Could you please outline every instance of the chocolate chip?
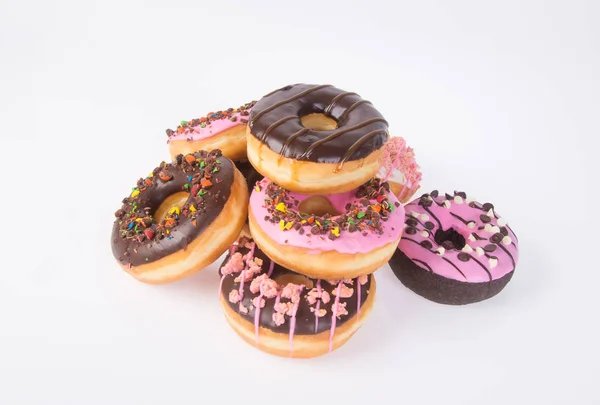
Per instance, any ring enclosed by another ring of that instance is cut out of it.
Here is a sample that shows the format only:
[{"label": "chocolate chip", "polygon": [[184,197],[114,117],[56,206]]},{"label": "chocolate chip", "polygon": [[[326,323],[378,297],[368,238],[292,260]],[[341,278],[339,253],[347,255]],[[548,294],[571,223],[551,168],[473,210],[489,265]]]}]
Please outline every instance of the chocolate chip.
[{"label": "chocolate chip", "polygon": [[495,233],[489,240],[493,243],[498,243],[503,239],[504,235],[501,233]]},{"label": "chocolate chip", "polygon": [[484,251],[488,252],[492,252],[496,250],[497,246],[493,244],[489,244],[483,247],[483,249]]},{"label": "chocolate chip", "polygon": [[406,219],[406,224],[410,226],[415,227],[418,225],[418,221],[414,218],[410,217]]},{"label": "chocolate chip", "polygon": [[426,229],[431,230],[436,226],[430,221],[426,221],[424,225]]},{"label": "chocolate chip", "polygon": [[460,261],[466,262],[470,260],[470,255],[466,253],[462,252],[457,255],[459,256],[457,256]]},{"label": "chocolate chip", "polygon": [[448,240],[447,240],[442,243],[442,247],[447,250],[451,250],[455,247],[452,241]]},{"label": "chocolate chip", "polygon": [[420,243],[424,248],[431,249],[433,245],[432,244],[430,241],[426,240],[425,240]]},{"label": "chocolate chip", "polygon": [[491,219],[488,215],[483,214],[479,216],[481,217],[480,218],[483,223],[488,223],[492,220]]},{"label": "chocolate chip", "polygon": [[417,233],[417,232],[416,228],[412,227],[407,227],[406,229],[406,233],[410,235],[413,235]]},{"label": "chocolate chip", "polygon": [[501,233],[506,236],[508,235],[508,231],[506,227],[501,227],[500,230]]},{"label": "chocolate chip", "polygon": [[437,190],[433,190],[430,194],[430,196],[434,198],[438,197],[439,193],[439,191]]},{"label": "chocolate chip", "polygon": [[494,207],[493,204],[489,203],[484,203],[482,207],[485,211],[489,211],[491,208],[493,211]]},{"label": "chocolate chip", "polygon": [[453,200],[453,196],[449,195],[451,194],[445,193],[445,196],[447,200]]},{"label": "chocolate chip", "polygon": [[455,190],[455,194],[459,196],[464,199],[468,198],[467,197],[466,193],[461,191],[457,192]]}]

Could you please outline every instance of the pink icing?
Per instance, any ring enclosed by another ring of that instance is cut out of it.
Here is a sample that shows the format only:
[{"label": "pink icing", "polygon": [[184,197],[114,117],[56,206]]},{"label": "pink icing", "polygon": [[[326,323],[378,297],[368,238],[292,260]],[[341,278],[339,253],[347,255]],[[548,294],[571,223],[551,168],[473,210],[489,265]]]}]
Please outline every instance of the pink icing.
[{"label": "pink icing", "polygon": [[[467,198],[466,194],[457,192],[453,195],[437,196],[437,192],[432,192],[414,200],[406,205],[406,228],[398,247],[404,254],[419,266],[447,278],[470,283],[486,282],[500,278],[514,270],[518,259],[518,242],[517,238],[504,219],[497,214],[491,204],[480,204]],[[443,248],[435,239],[435,234],[440,228],[444,231],[452,228],[465,238],[466,245],[460,250]],[[432,229],[427,230],[426,225]]]},{"label": "pink icing", "polygon": [[296,293],[292,298],[293,302],[295,301],[291,315],[290,321],[289,338],[289,344],[290,350],[289,356],[292,357],[293,347],[293,340],[295,328],[296,320],[296,314],[298,309],[300,298],[301,291],[303,290],[304,286],[300,285]]},{"label": "pink icing", "polygon": [[[254,321],[255,331],[255,335],[256,345],[259,341],[259,329],[260,309],[263,307],[259,305],[255,305],[255,316]],[[263,295],[263,286],[265,282],[265,278],[269,278],[274,270],[274,263],[271,259],[269,269],[267,275],[260,280],[260,284],[259,289],[260,293],[257,300],[260,305]]]},{"label": "pink icing", "polygon": [[336,296],[332,309],[331,326],[329,340],[329,349],[328,347],[329,352],[331,352],[333,347],[333,339],[335,331],[338,312],[337,311],[339,307],[340,293],[341,287],[344,281],[340,281],[338,284]]},{"label": "pink icing", "polygon": [[[270,222],[264,219],[269,215],[265,205],[266,189],[270,181],[266,178],[258,182],[259,190],[255,188],[250,197],[250,209],[259,226],[277,243],[282,245],[286,244],[292,246],[310,249],[309,253],[316,254],[325,251],[335,251],[346,254],[366,253],[398,239],[402,232],[402,224],[405,214],[404,208],[401,204],[391,212],[388,220],[382,223],[382,235],[368,232],[365,237],[362,232],[343,232],[339,238],[332,240],[325,235],[313,235],[309,237],[307,234],[302,235],[294,229],[286,230],[281,230],[279,224]],[[344,212],[347,203],[356,204],[360,199],[356,197],[356,191],[351,191],[343,193],[325,196],[338,212]],[[301,202],[313,196],[289,192],[288,195]],[[385,193],[391,205],[397,203],[398,199],[390,192]],[[331,217],[335,219],[340,217]]]},{"label": "pink icing", "polygon": [[[315,314],[315,333],[317,332],[318,328],[318,321],[319,317],[318,315],[320,307],[321,300],[320,299],[316,301],[316,307],[314,312]],[[321,279],[317,280],[317,285],[316,285],[318,297],[322,296],[321,295],[321,285],[320,280]],[[360,310],[360,308],[357,309]]]},{"label": "pink icing", "polygon": [[385,145],[380,169],[377,175],[385,181],[389,180],[401,184],[406,188],[414,189],[419,186],[422,175],[420,168],[416,162],[413,149],[407,145],[405,140],[401,137],[391,137]]},{"label": "pink icing", "polygon": [[241,300],[243,299],[244,291],[243,293],[243,288],[245,280],[245,272],[249,269],[250,263],[250,262],[253,258],[254,254],[254,251],[256,246],[254,242],[251,242],[249,247],[250,249],[246,256],[246,264],[244,268],[241,272],[241,279],[239,288],[240,302],[240,308],[241,306]]},{"label": "pink icing", "polygon": [[[228,119],[223,119],[215,121],[203,128],[199,126],[194,127],[193,131],[180,133],[175,134],[168,139],[173,140],[187,140],[185,139],[199,140],[206,139],[226,130],[239,125],[245,125],[238,119],[234,122]],[[240,117],[239,112],[236,116]]]},{"label": "pink icing", "polygon": [[[225,111],[220,114],[219,118],[215,119],[211,117],[212,113],[198,120],[198,121],[203,120],[194,126],[188,125],[170,133],[169,136],[169,141],[174,140],[193,140],[193,141],[205,139],[211,137],[236,126],[242,125],[246,125],[249,114],[251,111],[251,107],[242,110],[240,108],[230,111]],[[250,107],[252,103],[246,105]],[[220,115],[225,115],[221,118]]]}]

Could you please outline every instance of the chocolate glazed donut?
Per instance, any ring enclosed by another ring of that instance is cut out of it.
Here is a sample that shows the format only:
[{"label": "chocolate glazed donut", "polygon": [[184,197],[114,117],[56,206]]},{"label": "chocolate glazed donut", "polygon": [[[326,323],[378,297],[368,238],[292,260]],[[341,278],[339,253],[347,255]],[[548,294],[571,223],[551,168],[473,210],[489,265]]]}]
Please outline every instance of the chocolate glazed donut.
[{"label": "chocolate glazed donut", "polygon": [[[341,90],[329,85],[318,85],[298,84],[285,87],[264,97],[254,107],[250,115],[249,125],[252,135],[265,144],[273,151],[285,157],[321,163],[335,163],[342,164],[346,161],[364,158],[374,151],[382,147],[388,138],[388,123],[369,101],[362,99],[358,94]],[[332,130],[319,131],[303,127],[300,121],[300,117],[316,113],[326,114],[337,122],[337,128]]]},{"label": "chocolate glazed donut", "polygon": [[[186,155],[178,155],[172,164],[163,162],[144,179],[140,178],[131,195],[123,200],[122,206],[115,214],[116,218],[112,230],[111,245],[114,256],[125,270],[139,278],[143,272],[156,274],[156,280],[143,279],[148,282],[171,281],[170,276],[175,277],[174,272],[183,272],[187,266],[202,264],[206,265],[215,260],[233,242],[227,234],[234,234],[233,241],[237,238],[243,224],[247,202],[247,189],[244,179],[231,161],[223,156],[218,149],[210,152],[202,151]],[[223,214],[228,225],[219,230],[219,237],[204,245],[202,251],[187,246],[196,242]],[[226,243],[221,252],[217,246]],[[170,267],[170,275],[166,274],[166,267]]]},{"label": "chocolate glazed donut", "polygon": [[[365,182],[376,174],[378,166],[381,149],[389,137],[388,130],[388,123],[369,101],[362,99],[357,93],[345,91],[329,85],[296,84],[287,86],[268,94],[256,103],[250,114],[247,132],[249,145],[248,157],[258,171],[275,182],[293,191],[306,192],[328,190],[336,192],[348,191]],[[316,115],[330,121],[330,125],[309,127],[303,125],[303,118]],[[317,170],[316,166],[311,167],[310,163],[323,165],[320,169],[325,171],[311,177],[308,169]],[[358,170],[360,167],[362,176],[342,176],[341,172]],[[299,166],[303,169],[289,167],[293,162],[305,164]],[[332,177],[331,173],[339,174],[329,183],[324,177]],[[261,150],[265,144],[272,154]],[[267,164],[266,160],[276,160],[275,164]],[[285,160],[292,161],[282,165]],[[309,183],[301,185],[295,183]]]},{"label": "chocolate glazed donut", "polygon": [[[296,357],[310,357],[322,354],[340,346],[356,331],[369,311],[375,294],[375,281],[371,274],[352,279],[333,281],[309,278],[294,272],[277,264],[267,257],[250,238],[242,237],[230,250],[219,271],[221,278],[220,290],[221,298],[228,320],[240,335],[251,344],[257,345],[260,349],[275,354]],[[280,341],[282,348],[273,343],[274,338]],[[246,333],[240,333],[240,329],[244,329]],[[340,341],[336,340],[339,333]]]}]

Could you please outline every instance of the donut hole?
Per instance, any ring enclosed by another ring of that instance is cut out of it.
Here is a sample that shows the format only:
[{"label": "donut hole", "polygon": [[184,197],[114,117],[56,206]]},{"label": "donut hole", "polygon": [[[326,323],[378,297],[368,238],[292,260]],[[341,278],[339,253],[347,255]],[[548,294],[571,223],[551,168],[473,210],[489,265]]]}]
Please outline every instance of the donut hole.
[{"label": "donut hole", "polygon": [[460,250],[466,245],[466,241],[463,235],[462,235],[457,231],[453,227],[446,230],[438,229],[433,237],[437,244],[443,247],[447,250],[455,249]]},{"label": "donut hole", "polygon": [[306,289],[312,289],[314,285],[313,281],[305,276],[299,274],[291,273],[286,273],[279,276],[274,279],[278,284],[284,286],[290,283],[297,285],[304,285]]},{"label": "donut hole", "polygon": [[181,210],[183,206],[189,197],[189,193],[185,192],[178,192],[168,196],[159,206],[156,210],[154,214],[155,221],[158,222],[162,221],[167,215],[172,208],[177,207]]},{"label": "donut hole", "polygon": [[335,130],[338,126],[337,121],[330,117],[324,114],[320,113],[310,113],[312,114],[305,115],[300,118],[300,121],[303,127],[314,130],[320,131]]},{"label": "donut hole", "polygon": [[336,210],[331,203],[326,197],[317,195],[318,196],[313,196],[301,202],[298,207],[299,212],[313,215],[318,216],[322,216],[326,214],[330,214],[332,216],[337,216],[342,214]]}]

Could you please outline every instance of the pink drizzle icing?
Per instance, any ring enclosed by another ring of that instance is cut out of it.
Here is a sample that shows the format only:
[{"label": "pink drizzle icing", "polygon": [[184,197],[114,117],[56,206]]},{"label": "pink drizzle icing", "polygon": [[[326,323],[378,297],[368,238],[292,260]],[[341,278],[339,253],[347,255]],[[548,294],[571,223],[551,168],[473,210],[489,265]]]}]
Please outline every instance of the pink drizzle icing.
[{"label": "pink drizzle icing", "polygon": [[[418,265],[441,276],[459,281],[475,283],[491,281],[502,277],[515,269],[518,259],[518,239],[504,219],[500,217],[490,205],[483,205],[462,196],[454,195],[432,197],[427,193],[407,204],[406,228],[398,247],[405,255]],[[452,228],[465,238],[466,245],[461,250],[451,249],[443,249],[435,240],[436,231],[440,229],[447,230]],[[427,200],[432,204],[428,208],[422,205]],[[488,219],[488,223],[482,220],[482,217]],[[426,223],[432,230],[426,230]],[[507,235],[501,234],[502,228]],[[416,232],[408,229],[414,228]]]},{"label": "pink drizzle icing", "polygon": [[[379,235],[370,232],[365,236],[360,232],[343,232],[339,238],[331,240],[324,235],[308,236],[306,234],[302,235],[295,230],[280,230],[279,224],[270,222],[264,219],[269,213],[264,205],[266,196],[265,190],[270,181],[265,178],[258,182],[260,192],[255,188],[250,197],[250,209],[260,227],[277,243],[281,245],[286,244],[292,246],[310,249],[309,253],[316,254],[325,251],[335,251],[346,254],[366,253],[398,239],[401,235],[405,212],[404,207],[400,205],[391,213],[388,220],[382,223],[383,234]],[[325,196],[338,212],[344,212],[347,204],[357,203],[360,199],[356,197],[356,191],[342,193]],[[306,195],[287,191],[289,195],[301,202],[313,196]],[[392,205],[399,201],[393,194],[386,192],[387,198]],[[331,217],[335,220],[340,217]]]},{"label": "pink drizzle icing", "polygon": [[420,168],[416,162],[415,157],[414,150],[406,144],[406,141],[401,137],[391,137],[385,145],[382,159],[382,163],[377,176],[387,181],[389,180],[403,185],[403,190],[400,194],[406,189],[410,189],[413,193],[419,186],[422,175]]},{"label": "pink drizzle icing", "polygon": [[[263,280],[260,285],[260,293],[258,297],[258,301],[259,305],[255,307],[254,328],[255,326],[255,336],[256,344],[260,343],[259,342],[259,332],[260,306],[260,302],[263,296],[263,291],[262,289],[264,284],[264,280]],[[271,259],[269,269],[267,275],[268,279],[270,277],[273,271],[275,263]]]},{"label": "pink drizzle icing", "polygon": [[[316,285],[318,296],[319,298],[316,303],[315,312],[315,333],[317,332],[318,328],[319,317],[318,314],[320,307],[321,300],[320,298],[322,293],[321,286],[321,281],[322,280],[318,279]],[[357,309],[360,310],[360,308]]]},{"label": "pink drizzle icing", "polygon": [[254,242],[251,242],[251,247],[249,252],[246,257],[246,263],[244,268],[241,273],[241,279],[239,289],[239,295],[240,307],[242,304],[244,293],[243,289],[244,285],[245,273],[248,270],[250,261],[253,258],[256,245]]},{"label": "pink drizzle icing", "polygon": [[298,294],[298,300],[295,302],[293,311],[292,315],[290,319],[289,340],[289,354],[290,358],[292,356],[293,348],[293,340],[295,328],[296,320],[296,314],[298,309],[300,297],[300,295],[305,286],[301,285]]},{"label": "pink drizzle icing", "polygon": [[329,340],[329,352],[331,352],[333,347],[333,339],[335,332],[337,316],[337,309],[339,304],[341,288],[343,281],[340,281],[337,288],[335,302],[334,300],[334,305],[332,307],[332,311],[331,326]]},{"label": "pink drizzle icing", "polygon": [[[229,256],[231,257],[237,250],[238,246],[238,242],[236,241],[230,246],[229,251]],[[221,295],[221,291],[223,283],[224,280],[227,275],[228,274],[223,273],[220,279],[218,294],[219,299]]]}]

